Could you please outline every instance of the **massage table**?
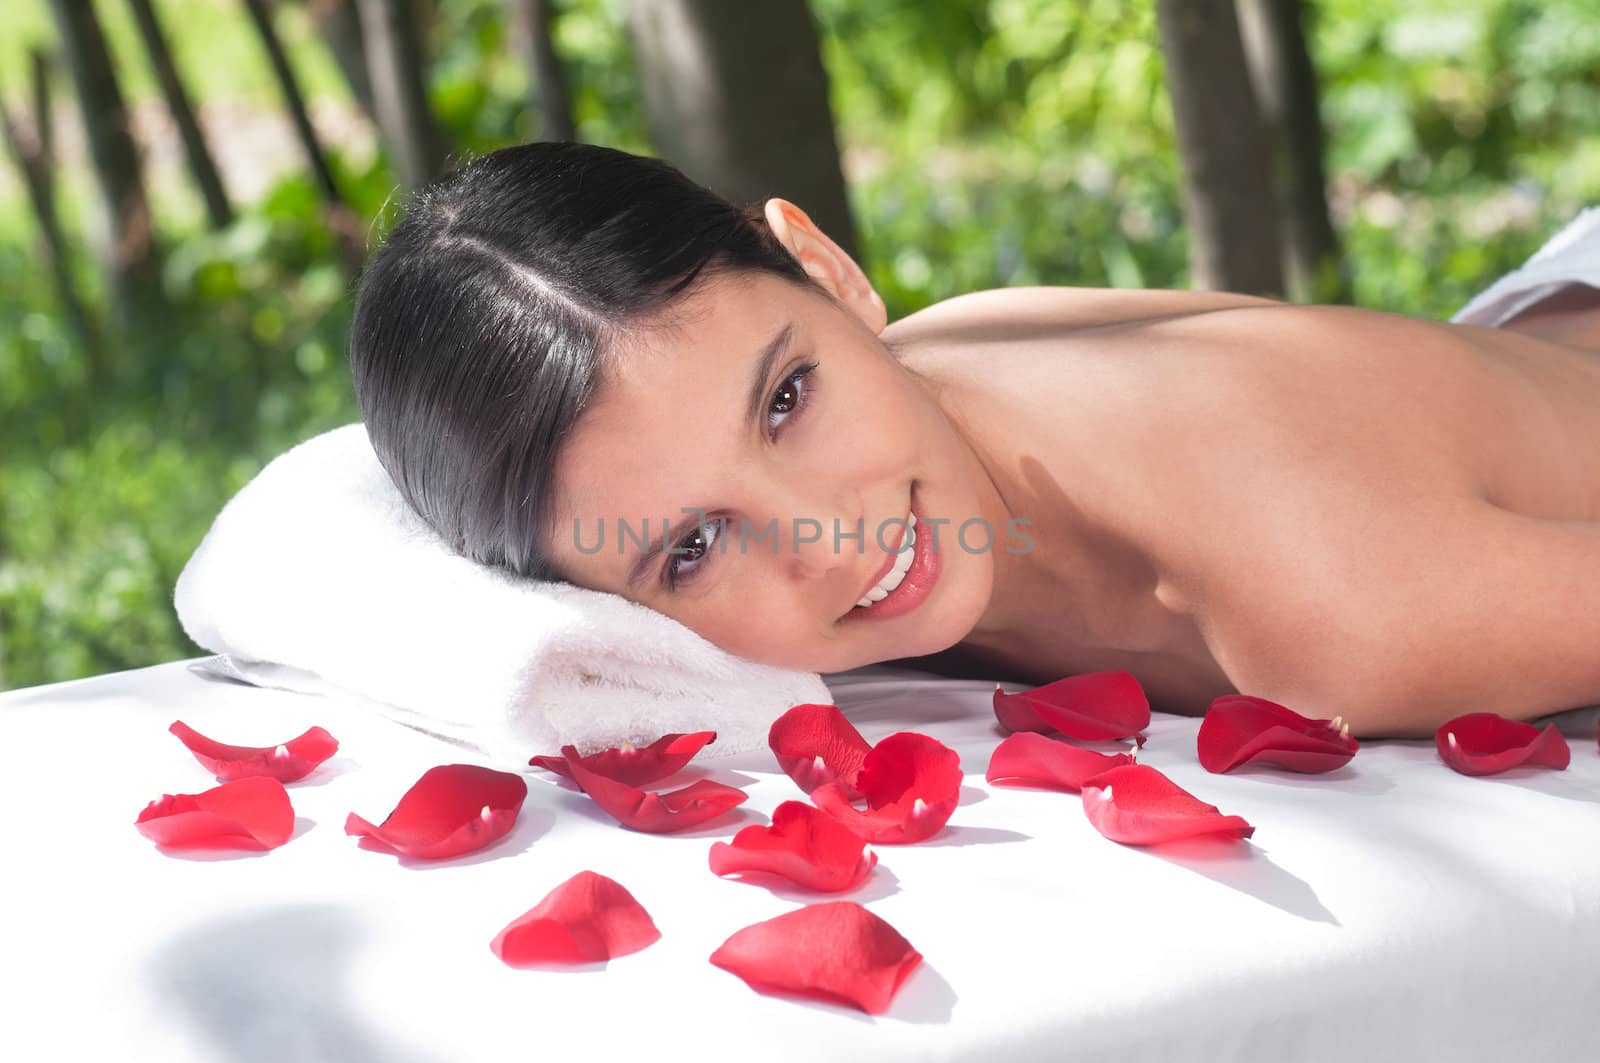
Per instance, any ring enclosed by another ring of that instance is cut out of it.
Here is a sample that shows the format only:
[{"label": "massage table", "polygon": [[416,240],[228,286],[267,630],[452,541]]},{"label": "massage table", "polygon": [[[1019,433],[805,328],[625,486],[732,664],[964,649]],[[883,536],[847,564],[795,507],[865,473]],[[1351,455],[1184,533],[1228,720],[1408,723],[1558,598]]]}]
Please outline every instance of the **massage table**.
[{"label": "massage table", "polygon": [[[991,709],[992,685],[880,665],[826,678],[839,704],[869,741],[909,728],[937,737],[962,755],[963,801],[941,834],[922,844],[878,847],[878,871],[849,895],[894,926],[925,957],[884,1014],[757,993],[707,958],[735,930],[826,897],[713,876],[707,848],[801,794],[768,753],[697,759],[688,772],[745,787],[750,799],[730,815],[678,836],[631,833],[548,773],[522,766],[530,791],[514,831],[487,850],[430,865],[364,849],[342,829],[351,810],[377,822],[427,767],[482,760],[467,749],[335,699],[228,682],[178,662],[0,694],[0,794],[6,817],[0,1033],[9,1060],[295,1061],[556,1059],[961,1060],[1267,1061],[1364,1060],[1600,1061],[1600,760],[1593,707],[1559,715],[1574,752],[1568,770],[1525,768],[1477,779],[1447,769],[1428,740],[1367,741],[1347,766],[1318,777],[1249,767],[1213,776],[1195,760],[1196,719],[1156,713],[1139,757],[1196,795],[1256,826],[1248,842],[1198,839],[1141,849],[1100,837],[1074,794],[987,785],[984,766],[1001,736]],[[273,745],[318,723],[340,739],[339,753],[289,790],[298,817],[293,839],[272,852],[162,851],[135,830],[135,815],[161,793],[197,793],[217,783],[166,729],[176,719],[229,743]],[[489,949],[492,936],[557,884],[586,868],[617,879],[651,912],[662,938],[639,953],[572,970],[508,968]]]}]

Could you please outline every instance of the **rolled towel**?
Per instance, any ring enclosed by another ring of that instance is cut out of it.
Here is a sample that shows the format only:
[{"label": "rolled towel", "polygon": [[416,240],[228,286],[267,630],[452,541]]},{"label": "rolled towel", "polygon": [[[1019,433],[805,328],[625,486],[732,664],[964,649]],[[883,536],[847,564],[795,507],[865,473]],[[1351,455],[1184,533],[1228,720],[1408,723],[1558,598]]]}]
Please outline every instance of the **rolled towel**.
[{"label": "rolled towel", "polygon": [[1542,246],[1522,267],[1502,277],[1470,301],[1450,320],[1459,323],[1487,326],[1498,326],[1572,284],[1584,284],[1600,290],[1600,206],[1586,209]]},{"label": "rolled towel", "polygon": [[509,762],[574,744],[583,752],[628,742],[639,744],[674,731],[717,730],[718,739],[702,756],[729,755],[761,747],[772,719],[797,702],[833,702],[819,675],[758,664],[729,654],[670,617],[621,597],[565,584],[524,579],[459,556],[407,505],[378,459],[363,425],[357,422],[314,437],[279,455],[226,504],[180,575],[173,600],[182,627],[196,643],[218,654],[198,669],[257,684],[345,698]]}]

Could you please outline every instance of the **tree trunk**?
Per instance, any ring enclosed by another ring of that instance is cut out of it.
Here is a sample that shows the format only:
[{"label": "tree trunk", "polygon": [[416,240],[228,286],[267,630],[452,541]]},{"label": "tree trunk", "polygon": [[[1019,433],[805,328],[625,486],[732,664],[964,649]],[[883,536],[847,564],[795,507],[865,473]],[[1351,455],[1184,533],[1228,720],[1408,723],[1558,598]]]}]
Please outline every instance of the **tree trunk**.
[{"label": "tree trunk", "polygon": [[1320,112],[1318,79],[1303,25],[1306,8],[1301,0],[1236,0],[1255,90],[1273,142],[1281,208],[1282,259],[1291,295],[1302,302],[1349,302],[1353,294],[1329,211],[1324,166],[1325,134]]},{"label": "tree trunk", "polygon": [[1195,287],[1271,295],[1283,295],[1284,287],[1267,135],[1251,85],[1233,0],[1157,0],[1157,16],[1182,168],[1184,209],[1189,233],[1191,270]]},{"label": "tree trunk", "polygon": [[180,137],[190,171],[201,192],[212,227],[219,230],[232,222],[232,210],[221,179],[197,120],[187,92],[179,75],[151,0],[128,0],[149,58]]},{"label": "tree trunk", "polygon": [[30,49],[34,114],[34,126],[39,152],[47,167],[53,166],[55,152],[54,126],[50,84],[51,59],[38,47]]},{"label": "tree trunk", "polygon": [[269,59],[319,191],[328,203],[336,205],[343,203],[326,157],[311,123],[304,98],[272,21],[265,0],[244,0],[245,6]]},{"label": "tree trunk", "polygon": [[364,49],[364,38],[357,0],[308,0],[310,13],[347,83],[355,100],[368,116],[376,120],[376,109]]},{"label": "tree trunk", "polygon": [[395,171],[402,184],[409,189],[419,188],[443,172],[445,152],[427,100],[425,63],[416,6],[408,0],[359,0],[367,64],[371,79],[379,126]]},{"label": "tree trunk", "polygon": [[132,135],[128,115],[101,28],[92,5],[84,0],[51,0],[50,6],[77,93],[91,158],[109,222],[109,238],[103,251],[112,305],[120,321],[128,324],[159,291],[159,263],[152,218],[141,175],[139,152]]},{"label": "tree trunk", "polygon": [[551,25],[554,12],[552,0],[514,0],[511,24],[520,51],[529,70],[532,89],[530,101],[533,113],[540,117],[533,131],[536,138],[551,141],[569,141],[577,138],[570,100],[560,60],[553,43]]},{"label": "tree trunk", "polygon": [[55,207],[53,180],[53,138],[46,62],[40,53],[33,54],[33,128],[30,137],[0,104],[0,133],[13,156],[24,182],[41,233],[44,257],[53,275],[65,318],[78,339],[87,358],[90,392],[96,390],[103,373],[102,354],[97,331],[79,293],[72,273],[69,249],[61,229]]},{"label": "tree trunk", "polygon": [[800,204],[846,251],[856,254],[856,242],[829,101],[827,75],[821,61],[817,32],[805,0],[630,0],[629,21],[652,140],[664,158],[695,179],[738,204],[757,204],[774,195]]}]

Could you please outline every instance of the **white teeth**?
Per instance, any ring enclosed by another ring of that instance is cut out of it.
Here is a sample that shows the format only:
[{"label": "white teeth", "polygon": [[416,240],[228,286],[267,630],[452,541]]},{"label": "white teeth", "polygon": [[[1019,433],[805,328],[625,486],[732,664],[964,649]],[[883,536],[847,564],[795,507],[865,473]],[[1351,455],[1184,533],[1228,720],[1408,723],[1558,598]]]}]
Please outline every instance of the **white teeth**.
[{"label": "white teeth", "polygon": [[915,556],[914,547],[916,541],[915,528],[916,519],[914,513],[908,515],[906,532],[901,550],[897,553],[893,565],[880,582],[871,589],[856,605],[862,607],[867,607],[885,598],[899,586],[910,567]]}]

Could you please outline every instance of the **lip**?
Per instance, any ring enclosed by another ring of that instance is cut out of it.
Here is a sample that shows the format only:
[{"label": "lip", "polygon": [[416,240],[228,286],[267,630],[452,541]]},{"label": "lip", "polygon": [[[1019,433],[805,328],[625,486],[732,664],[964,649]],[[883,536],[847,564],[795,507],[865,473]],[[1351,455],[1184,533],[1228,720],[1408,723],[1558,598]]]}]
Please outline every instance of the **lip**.
[{"label": "lip", "polygon": [[[903,615],[919,607],[930,593],[938,578],[940,567],[940,557],[933,549],[934,534],[920,534],[913,546],[913,560],[900,584],[884,598],[867,607],[852,606],[845,615],[846,620],[883,620]],[[906,530],[903,526],[900,538],[894,543],[894,551],[867,586],[857,597],[857,602],[891,570]],[[925,517],[915,483],[911,492],[910,510],[922,528]]]}]

